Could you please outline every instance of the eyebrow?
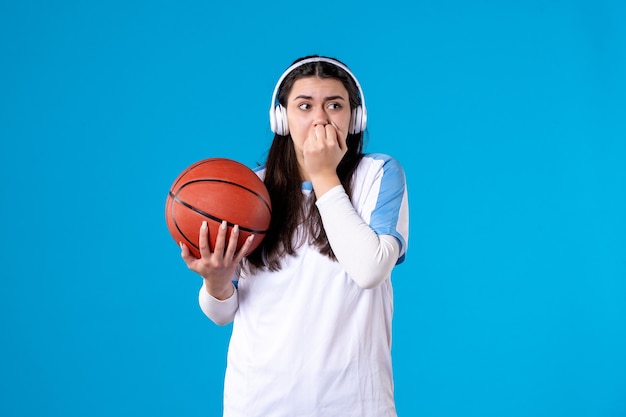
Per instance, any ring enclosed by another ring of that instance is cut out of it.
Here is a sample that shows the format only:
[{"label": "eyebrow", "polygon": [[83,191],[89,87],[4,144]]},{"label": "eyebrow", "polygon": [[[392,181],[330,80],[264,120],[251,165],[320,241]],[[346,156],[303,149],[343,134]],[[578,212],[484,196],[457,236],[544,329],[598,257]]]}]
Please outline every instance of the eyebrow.
[{"label": "eyebrow", "polygon": [[[339,95],[335,95],[333,96],[328,96],[324,98],[324,101],[340,100],[344,100],[345,102],[345,98]],[[293,100],[302,99],[308,100],[312,100],[313,98],[312,96],[304,95],[299,95],[295,97],[294,96]]]}]

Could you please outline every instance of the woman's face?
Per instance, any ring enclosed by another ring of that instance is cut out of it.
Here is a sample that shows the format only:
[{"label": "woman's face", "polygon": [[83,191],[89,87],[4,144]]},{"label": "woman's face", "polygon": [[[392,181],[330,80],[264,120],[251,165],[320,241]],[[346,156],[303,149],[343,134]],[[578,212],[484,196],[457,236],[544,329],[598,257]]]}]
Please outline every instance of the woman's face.
[{"label": "woman's face", "polygon": [[293,141],[300,167],[303,161],[303,145],[307,137],[314,132],[316,125],[333,125],[337,133],[337,137],[347,138],[351,116],[351,112],[348,91],[340,80],[332,78],[319,78],[315,75],[296,79],[287,98],[287,116],[289,131]]}]

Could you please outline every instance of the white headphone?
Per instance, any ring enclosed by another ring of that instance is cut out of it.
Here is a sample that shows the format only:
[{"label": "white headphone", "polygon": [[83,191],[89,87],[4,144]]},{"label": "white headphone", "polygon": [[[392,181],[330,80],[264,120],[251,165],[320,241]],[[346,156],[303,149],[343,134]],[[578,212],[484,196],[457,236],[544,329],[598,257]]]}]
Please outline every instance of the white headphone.
[{"label": "white headphone", "polygon": [[348,73],[354,81],[358,89],[361,101],[361,105],[357,106],[351,113],[351,121],[349,129],[349,134],[356,134],[364,131],[366,127],[367,117],[364,94],[358,81],[352,72],[346,66],[335,60],[323,57],[313,57],[299,61],[288,68],[280,77],[276,85],[272,96],[272,100],[269,113],[270,115],[270,125],[272,132],[285,137],[289,132],[286,108],[276,101],[279,88],[283,80],[295,69],[303,65],[314,62],[324,62],[332,64]]}]

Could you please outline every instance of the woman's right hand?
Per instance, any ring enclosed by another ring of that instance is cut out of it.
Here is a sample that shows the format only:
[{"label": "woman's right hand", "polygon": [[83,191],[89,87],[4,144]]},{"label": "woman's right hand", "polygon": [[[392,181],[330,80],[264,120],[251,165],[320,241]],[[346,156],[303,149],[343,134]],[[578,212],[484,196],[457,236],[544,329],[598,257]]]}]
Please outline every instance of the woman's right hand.
[{"label": "woman's right hand", "polygon": [[227,245],[226,240],[227,222],[223,221],[218,231],[213,252],[211,252],[209,244],[209,229],[206,221],[203,221],[200,231],[199,244],[200,258],[196,258],[185,244],[181,242],[181,256],[189,269],[201,275],[204,280],[205,286],[209,294],[218,299],[223,300],[231,297],[234,291],[232,279],[236,272],[237,267],[248,251],[253,241],[254,235],[250,236],[238,251],[236,250],[239,234],[239,228],[236,224],[232,230]]}]

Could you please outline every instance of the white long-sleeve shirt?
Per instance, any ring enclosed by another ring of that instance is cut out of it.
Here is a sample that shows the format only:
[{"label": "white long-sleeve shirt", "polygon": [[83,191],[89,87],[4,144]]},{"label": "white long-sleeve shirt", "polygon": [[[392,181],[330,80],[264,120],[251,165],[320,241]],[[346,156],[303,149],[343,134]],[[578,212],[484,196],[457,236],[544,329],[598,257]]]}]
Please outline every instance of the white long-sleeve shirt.
[{"label": "white long-sleeve shirt", "polygon": [[[408,205],[404,174],[398,162],[385,155],[375,154],[364,157],[355,174],[351,201],[339,185],[322,196],[317,203],[328,238],[338,261],[332,261],[307,244],[298,249],[296,255],[285,259],[281,270],[276,272],[262,271],[252,276],[239,276],[237,288],[229,299],[220,301],[212,297],[202,287],[199,297],[200,306],[207,316],[220,325],[234,321],[228,356],[224,398],[224,416],[348,416],[371,417],[395,416],[390,350],[393,301],[390,274],[393,266],[404,259],[408,237]],[[311,193],[311,183],[304,183],[302,192]]]}]

